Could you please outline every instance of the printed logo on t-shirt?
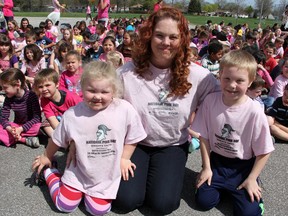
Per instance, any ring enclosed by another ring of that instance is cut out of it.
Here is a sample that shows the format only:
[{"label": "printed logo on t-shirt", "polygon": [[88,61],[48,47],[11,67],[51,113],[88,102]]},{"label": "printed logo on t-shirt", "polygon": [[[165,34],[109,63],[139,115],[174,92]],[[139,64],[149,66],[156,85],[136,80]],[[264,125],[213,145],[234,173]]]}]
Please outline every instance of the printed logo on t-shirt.
[{"label": "printed logo on t-shirt", "polygon": [[86,144],[91,146],[87,148],[87,157],[90,159],[102,157],[107,157],[116,155],[115,146],[116,140],[114,139],[109,139],[109,134],[111,133],[112,129],[108,128],[106,125],[102,124],[100,124],[97,128],[97,130],[95,136],[95,140],[88,140],[87,139]]},{"label": "printed logo on t-shirt", "polygon": [[236,135],[237,136],[236,132],[230,124],[224,124],[219,135],[215,134],[217,141],[215,144],[215,148],[220,149],[218,150],[224,151],[230,154],[235,155],[237,154],[238,149],[236,145],[238,142],[239,144],[239,139],[235,139],[231,138],[231,136]]}]

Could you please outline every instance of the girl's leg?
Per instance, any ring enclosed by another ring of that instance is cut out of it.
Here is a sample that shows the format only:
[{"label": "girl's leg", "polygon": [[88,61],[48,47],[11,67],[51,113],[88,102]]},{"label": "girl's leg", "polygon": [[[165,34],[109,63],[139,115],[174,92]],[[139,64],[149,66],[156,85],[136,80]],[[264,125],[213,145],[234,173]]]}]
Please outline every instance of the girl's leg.
[{"label": "girl's leg", "polygon": [[81,201],[82,197],[82,192],[79,191],[69,186],[62,183],[61,180],[61,176],[58,170],[56,169],[47,168],[44,172],[44,176],[49,189],[52,200],[55,205],[59,211],[66,212],[73,212],[78,206]]},{"label": "girl's leg", "polygon": [[149,206],[162,215],[170,214],[170,213],[178,208],[180,204],[181,194],[183,185],[185,170],[185,166],[187,159],[189,142],[184,144],[179,146],[174,146],[162,148],[153,148],[156,150],[152,153],[150,153],[150,159],[148,176],[147,180],[146,201]]},{"label": "girl's leg", "polygon": [[97,197],[92,197],[86,194],[85,195],[84,201],[86,209],[91,215],[103,215],[109,212],[111,208],[111,204],[112,200],[96,198]]},{"label": "girl's leg", "polygon": [[36,123],[38,124],[34,124],[28,131],[21,133],[21,136],[24,137],[30,137],[37,136],[39,132],[41,125],[41,123]]},{"label": "girl's leg", "polygon": [[120,209],[125,212],[129,212],[134,210],[144,204],[145,195],[146,191],[147,178],[149,165],[149,152],[148,148],[138,145],[135,150],[130,160],[135,164],[137,168],[134,172],[134,177],[130,177],[128,181],[121,180],[119,188],[117,194],[116,200],[113,201],[113,206]]},{"label": "girl's leg", "polygon": [[14,138],[11,133],[10,133],[0,125],[0,140],[4,145],[8,147],[16,143],[15,139]]}]

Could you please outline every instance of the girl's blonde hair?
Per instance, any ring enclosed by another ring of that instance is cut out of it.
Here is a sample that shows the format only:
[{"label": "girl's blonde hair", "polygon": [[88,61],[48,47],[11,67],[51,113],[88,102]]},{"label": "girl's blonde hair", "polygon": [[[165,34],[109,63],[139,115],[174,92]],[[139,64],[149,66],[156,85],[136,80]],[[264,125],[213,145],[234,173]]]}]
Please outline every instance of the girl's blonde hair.
[{"label": "girl's blonde hair", "polygon": [[80,83],[81,83],[82,90],[88,80],[95,80],[108,79],[113,89],[113,96],[116,98],[121,98],[123,94],[123,86],[121,81],[117,74],[114,66],[109,62],[96,61],[92,61],[85,65],[83,69],[83,74],[82,74]]},{"label": "girl's blonde hair", "polygon": [[120,53],[117,51],[111,51],[107,53],[107,62],[111,62],[114,66],[116,69],[121,66],[124,65],[123,58],[121,54],[122,53]]}]

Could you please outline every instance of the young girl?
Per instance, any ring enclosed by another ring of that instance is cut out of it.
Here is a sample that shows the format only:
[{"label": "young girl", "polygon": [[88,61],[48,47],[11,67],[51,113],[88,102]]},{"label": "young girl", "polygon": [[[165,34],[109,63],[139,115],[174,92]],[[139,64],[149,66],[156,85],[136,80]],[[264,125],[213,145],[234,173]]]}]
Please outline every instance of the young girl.
[{"label": "young girl", "polygon": [[81,56],[77,51],[73,50],[72,50],[67,53],[65,57],[66,65],[66,71],[65,71],[61,74],[59,86],[59,90],[63,90],[72,92],[82,97],[82,93],[80,83],[80,78],[82,74],[82,66]]},{"label": "young girl", "polygon": [[131,61],[132,53],[132,51],[137,35],[134,31],[128,31],[124,33],[124,36],[123,43],[117,47],[117,50],[123,54],[125,62]]},{"label": "young girl", "polygon": [[107,62],[111,62],[116,69],[121,66],[124,65],[123,59],[121,53],[120,53],[116,51],[110,51],[107,55]]},{"label": "young girl", "polygon": [[[52,199],[57,209],[63,212],[74,212],[84,196],[85,209],[92,215],[103,215],[110,211],[112,200],[116,198],[116,194],[120,183],[121,174],[124,180],[129,180],[129,175],[134,176],[135,165],[130,159],[138,142],[144,139],[146,135],[139,116],[131,104],[124,100],[120,99],[122,88],[113,65],[98,61],[92,62],[85,66],[83,74],[81,78],[81,86],[83,90],[84,101],[71,108],[65,112],[60,122],[46,148],[44,154],[36,157],[32,165],[32,169],[36,170],[42,174],[41,170],[43,170],[45,181],[49,188]],[[56,168],[46,168],[51,166],[51,161],[53,156],[60,147],[66,148],[70,146],[70,152],[77,153],[77,165],[73,165],[67,166],[62,177]]]},{"label": "young girl", "polygon": [[100,38],[100,41],[99,42],[101,46],[103,43],[103,41],[106,36],[106,28],[102,23],[98,23],[96,26],[96,34],[98,34]]},{"label": "young girl", "polygon": [[79,23],[77,26],[77,24],[73,26],[73,40],[77,41],[76,42],[76,49],[81,55],[82,48],[83,36],[79,33],[81,32],[79,27]]},{"label": "young girl", "polygon": [[124,58],[122,54],[120,52],[116,51],[116,45],[115,38],[111,36],[108,36],[104,38],[102,46],[103,47],[104,53],[103,53],[99,56],[99,60],[102,61],[106,62],[107,60],[107,56],[108,52],[113,51],[115,51],[119,53],[120,54],[123,61],[124,62],[125,62]]},{"label": "young girl", "polygon": [[54,27],[52,20],[48,19],[47,20],[46,18],[45,23],[46,32],[50,32],[52,35],[52,41],[55,42],[56,42],[59,32],[58,33],[58,29],[55,25]]},{"label": "young girl", "polygon": [[23,33],[25,33],[29,30],[28,26],[29,24],[29,20],[26,18],[22,18],[20,24],[20,26],[19,31]]},{"label": "young girl", "polygon": [[21,70],[26,76],[26,80],[28,81],[31,86],[30,87],[32,86],[34,82],[34,78],[36,74],[37,73],[43,69],[47,68],[46,67],[45,59],[43,55],[43,51],[35,44],[28,44],[24,49],[24,58],[25,60],[22,65]]},{"label": "young girl", "polygon": [[[0,75],[0,81],[2,88],[6,95],[6,96],[2,110],[2,114],[0,118],[1,125],[0,126],[0,141],[5,145],[9,147],[13,145],[17,142],[23,143],[31,147],[35,147],[36,148],[40,146],[38,137],[36,137],[38,133],[39,129],[41,125],[41,114],[39,102],[37,95],[33,92],[26,89],[25,78],[24,74],[20,70],[15,68],[12,68],[7,70]],[[14,122],[9,122],[9,118],[11,109],[15,113],[15,117]]]},{"label": "young girl", "polygon": [[71,45],[68,43],[64,41],[60,41],[57,45],[55,51],[56,58],[55,58],[53,63],[53,67],[58,74],[62,74],[62,73],[65,69],[66,68],[66,64],[65,57],[68,52],[73,49]]},{"label": "young girl", "polygon": [[0,73],[1,73],[7,69],[10,68],[18,68],[18,60],[17,56],[13,54],[13,47],[10,39],[5,35],[1,34],[0,37]]},{"label": "young girl", "polygon": [[8,20],[7,27],[8,27],[7,30],[9,31],[7,31],[9,39],[12,40],[16,39],[15,38],[14,34],[17,30],[18,31],[19,28],[16,20],[10,20],[9,22]]},{"label": "young girl", "polygon": [[63,31],[63,36],[62,40],[66,41],[67,42],[72,45],[74,50],[78,49],[77,48],[76,44],[77,44],[76,40],[74,39],[73,38],[73,33],[71,29],[66,29],[64,30]]}]

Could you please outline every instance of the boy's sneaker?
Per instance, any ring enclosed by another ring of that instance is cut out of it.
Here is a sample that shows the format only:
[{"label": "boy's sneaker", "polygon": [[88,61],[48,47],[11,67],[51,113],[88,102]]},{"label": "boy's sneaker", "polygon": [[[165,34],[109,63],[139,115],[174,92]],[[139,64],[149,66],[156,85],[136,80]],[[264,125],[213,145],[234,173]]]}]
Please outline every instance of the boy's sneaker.
[{"label": "boy's sneaker", "polygon": [[189,147],[189,151],[188,149],[189,153],[190,153],[194,151],[199,149],[200,147],[200,142],[198,138],[193,137],[191,140]]},{"label": "boy's sneaker", "polygon": [[260,199],[259,206],[261,210],[261,215],[264,215],[265,207],[264,209],[264,204],[262,199]]},{"label": "boy's sneaker", "polygon": [[26,137],[26,145],[31,147],[36,148],[40,147],[40,145],[39,138],[37,137]]},{"label": "boy's sneaker", "polygon": [[274,145],[275,143],[276,142],[274,137],[272,135],[271,138]]}]

